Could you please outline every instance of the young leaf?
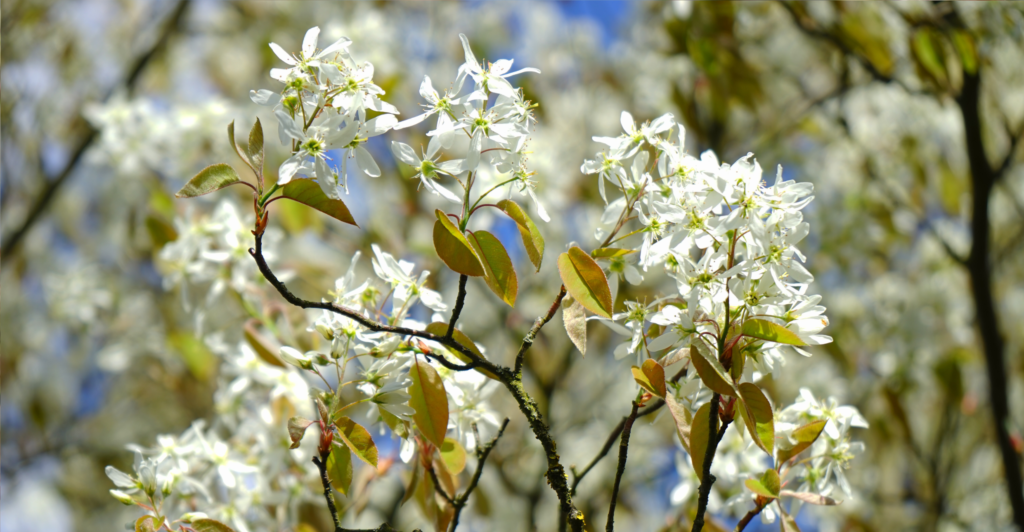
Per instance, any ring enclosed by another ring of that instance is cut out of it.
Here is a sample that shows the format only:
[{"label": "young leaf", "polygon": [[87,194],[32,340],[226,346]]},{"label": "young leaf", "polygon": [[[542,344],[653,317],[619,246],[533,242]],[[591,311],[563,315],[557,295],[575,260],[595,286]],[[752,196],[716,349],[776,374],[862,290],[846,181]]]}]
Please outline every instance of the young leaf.
[{"label": "young leaf", "polygon": [[658,394],[654,386],[649,379],[644,373],[642,369],[636,366],[632,366],[631,371],[635,382],[642,388],[653,394]]},{"label": "young leaf", "polygon": [[665,401],[676,427],[677,433],[681,443],[688,453],[690,453],[690,438],[692,417],[688,410],[677,402],[673,394],[666,394]]},{"label": "young leaf", "polygon": [[691,346],[690,353],[691,362],[703,383],[714,392],[719,394],[733,396],[737,395],[731,378],[717,359],[706,357],[698,350],[696,346]]},{"label": "young leaf", "polygon": [[612,258],[629,255],[637,252],[639,250],[631,249],[609,248],[599,248],[591,252],[591,256],[596,259],[603,259]]},{"label": "young leaf", "polygon": [[[229,142],[235,152],[241,160],[252,168],[251,162],[238,144],[235,139],[234,126],[234,121],[232,120],[228,127],[227,131],[229,138]],[[255,168],[252,169],[255,171]]]},{"label": "young leaf", "polygon": [[496,205],[512,219],[516,222],[525,248],[530,259],[538,272],[541,266],[545,244],[543,237],[532,220],[520,206],[515,202],[507,199],[499,201]]},{"label": "young leaf", "polygon": [[199,518],[191,521],[190,526],[197,532],[235,532],[234,529],[223,523],[209,518]]},{"label": "young leaf", "polygon": [[338,434],[347,447],[359,458],[372,466],[377,467],[378,457],[378,451],[368,431],[364,428],[347,417],[342,417],[335,422]]},{"label": "young leaf", "polygon": [[[453,339],[481,359],[486,359],[474,342],[464,333],[458,329],[454,329],[453,334]],[[433,322],[426,327],[426,331],[432,334],[443,337],[447,332],[448,324],[443,322]],[[458,351],[450,350],[451,353],[465,363],[469,363],[473,360],[468,356]],[[501,380],[491,372],[485,369],[479,368],[477,369],[486,376],[495,380]]]},{"label": "young leaf", "polygon": [[517,277],[510,258],[500,241],[493,235],[486,231],[469,232],[467,239],[480,259],[486,271],[485,281],[490,289],[500,298],[511,307],[514,307],[518,289]]},{"label": "young leaf", "polygon": [[780,494],[782,496],[795,498],[808,503],[817,505],[832,506],[838,505],[840,503],[832,498],[809,492],[795,492],[787,490],[782,490]]},{"label": "young leaf", "polygon": [[307,179],[294,179],[285,185],[282,190],[282,196],[313,208],[338,220],[358,227],[346,205],[340,200],[330,198],[324,194],[320,186],[314,181]]},{"label": "young leaf", "polygon": [[254,170],[258,175],[262,174],[264,159],[264,140],[262,126],[258,117],[249,134],[249,143],[246,151],[250,162]]},{"label": "young leaf", "polygon": [[586,317],[584,308],[578,301],[573,300],[571,305],[563,308],[563,324],[570,339],[583,356],[585,356],[587,344],[586,329]]},{"label": "young leaf", "polygon": [[742,377],[745,363],[746,353],[742,350],[733,348],[732,364],[729,372],[734,382],[739,382]]},{"label": "young leaf", "polygon": [[560,255],[557,262],[560,275],[568,293],[590,311],[607,318],[612,318],[612,301],[607,279],[601,267],[583,250],[575,246]]},{"label": "young leaf", "polygon": [[466,464],[467,454],[465,450],[457,440],[450,438],[446,438],[439,449],[441,458],[449,473],[453,475],[457,475],[463,471]]},{"label": "young leaf", "polygon": [[754,383],[741,383],[738,388],[739,394],[742,399],[741,404],[743,411],[742,416],[746,425],[756,444],[772,457],[774,445],[774,423],[772,407],[760,389]]},{"label": "young leaf", "polygon": [[289,419],[287,426],[292,444],[289,448],[293,449],[298,448],[306,430],[314,421],[295,416]]},{"label": "young leaf", "polygon": [[434,226],[433,233],[433,241],[435,249],[438,255],[449,268],[458,273],[470,276],[479,277],[487,275],[479,258],[463,234],[451,221],[447,215],[440,210],[436,210],[437,221]]},{"label": "young leaf", "polygon": [[353,469],[351,461],[351,453],[348,448],[339,442],[335,441],[332,446],[327,461],[326,466],[329,478],[333,487],[343,494],[347,495],[350,487],[353,476]]},{"label": "young leaf", "polygon": [[780,479],[778,473],[773,469],[769,469],[758,479],[747,479],[744,484],[751,491],[758,495],[769,498],[774,499],[778,498],[780,493]]},{"label": "young leaf", "polygon": [[698,478],[703,482],[703,464],[709,441],[710,403],[704,403],[697,411],[694,415],[691,425],[690,436],[690,453],[691,463]]},{"label": "young leaf", "polygon": [[241,181],[237,173],[230,165],[221,163],[212,165],[205,168],[198,173],[174,195],[179,198],[187,198],[196,197],[211,193],[237,182]]},{"label": "young leaf", "polygon": [[747,319],[742,326],[742,334],[746,336],[779,343],[798,346],[802,346],[806,345],[797,334],[776,323],[760,319]]},{"label": "young leaf", "polygon": [[440,377],[431,365],[424,361],[416,360],[412,366],[409,373],[413,383],[408,390],[411,397],[409,404],[414,410],[413,421],[426,438],[439,447],[443,444],[449,417],[449,407],[445,390]]},{"label": "young leaf", "polygon": [[665,375],[664,368],[656,361],[652,359],[646,359],[642,365],[642,371],[654,388],[652,392],[661,397],[666,397],[666,392]]},{"label": "young leaf", "polygon": [[781,448],[777,450],[776,463],[779,464],[783,463],[794,457],[808,448],[814,443],[823,431],[827,421],[825,420],[818,420],[794,429],[791,436],[798,441],[792,448],[786,449]]}]

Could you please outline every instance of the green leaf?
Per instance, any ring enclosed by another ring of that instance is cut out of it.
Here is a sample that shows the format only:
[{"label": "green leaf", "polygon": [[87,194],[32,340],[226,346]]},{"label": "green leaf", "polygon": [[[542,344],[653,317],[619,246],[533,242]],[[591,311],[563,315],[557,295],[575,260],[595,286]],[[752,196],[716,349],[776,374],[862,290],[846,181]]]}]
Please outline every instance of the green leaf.
[{"label": "green leaf", "polygon": [[264,141],[263,132],[260,120],[257,118],[249,134],[249,143],[246,152],[254,170],[258,174],[262,174],[264,159]]},{"label": "green leaf", "polygon": [[778,473],[773,469],[769,469],[758,479],[747,479],[744,484],[748,489],[756,494],[767,498],[774,499],[778,498],[780,494],[780,479]]},{"label": "green leaf", "polygon": [[760,319],[747,319],[742,326],[742,334],[746,336],[783,344],[799,346],[806,345],[797,334],[776,323]]},{"label": "green leaf", "polygon": [[[481,359],[487,360],[486,358],[473,341],[464,333],[458,329],[454,329],[453,334],[453,339]],[[430,333],[439,336],[445,336],[448,328],[448,324],[443,322],[433,322],[427,326],[425,330]],[[469,363],[473,360],[468,356],[458,351],[450,350],[451,353],[465,363]],[[495,380],[500,380],[496,375],[485,369],[479,368],[476,370],[487,376]]]},{"label": "green leaf", "polygon": [[974,39],[968,31],[960,29],[955,29],[951,32],[952,42],[954,47],[960,59],[964,71],[969,75],[974,75],[977,71],[977,50],[975,46]]},{"label": "green leaf", "polygon": [[607,279],[601,267],[583,250],[574,246],[558,257],[558,267],[561,279],[568,293],[590,311],[607,318],[612,318],[612,301]]},{"label": "green leaf", "polygon": [[688,453],[690,453],[690,440],[692,416],[688,410],[677,402],[673,394],[666,394],[665,401],[675,424],[678,436],[681,443]]},{"label": "green leaf", "polygon": [[939,87],[947,88],[949,80],[946,70],[942,37],[939,32],[929,27],[921,27],[913,33],[911,45],[914,57],[923,69]]},{"label": "green leaf", "polygon": [[591,252],[591,256],[597,259],[606,259],[629,255],[637,252],[639,250],[631,249],[609,248],[599,248]]},{"label": "green leaf", "polygon": [[582,355],[585,356],[587,345],[586,314],[583,306],[577,300],[572,300],[571,304],[563,308],[563,323],[566,331],[570,339]]},{"label": "green leaf", "polygon": [[313,421],[296,416],[289,419],[287,426],[290,438],[292,443],[290,449],[298,448],[306,430],[315,421]]},{"label": "green leaf", "polygon": [[360,459],[376,468],[378,461],[378,452],[376,447],[369,432],[363,427],[347,417],[342,417],[334,422],[337,429],[337,433],[348,448]]},{"label": "green leaf", "polygon": [[452,475],[457,475],[463,471],[465,467],[467,459],[467,454],[465,450],[457,440],[450,438],[445,439],[439,450],[441,459],[445,466]]},{"label": "green leaf", "polygon": [[698,478],[703,482],[703,464],[709,441],[710,406],[710,402],[701,406],[694,415],[690,428],[690,453],[691,463]]},{"label": "green leaf", "polygon": [[635,382],[642,388],[653,394],[657,393],[654,386],[642,370],[642,369],[636,366],[632,366],[631,371]]},{"label": "green leaf", "polygon": [[463,234],[451,221],[447,215],[440,210],[436,210],[437,221],[434,226],[433,233],[433,241],[435,249],[438,255],[449,268],[458,273],[470,276],[478,277],[485,276],[486,272],[479,258]]},{"label": "green leaf", "polygon": [[774,446],[774,418],[772,408],[767,399],[758,387],[752,383],[741,383],[738,388],[739,394],[742,400],[740,404],[742,410],[741,414],[748,430],[758,446],[772,457]]},{"label": "green leaf", "polygon": [[840,504],[840,503],[832,498],[809,492],[795,492],[787,490],[782,490],[780,495],[786,497],[791,497],[811,504],[827,506],[834,506]]},{"label": "green leaf", "polygon": [[538,272],[540,270],[545,246],[545,241],[539,230],[532,220],[520,206],[514,201],[506,199],[499,201],[496,205],[512,219],[516,222],[525,248],[530,259]]},{"label": "green leaf", "polygon": [[154,516],[146,515],[137,519],[135,523],[135,532],[156,532],[157,528],[159,524]]},{"label": "green leaf", "polygon": [[423,435],[438,447],[442,445],[446,434],[449,415],[449,407],[445,390],[440,377],[429,363],[417,359],[412,366],[409,373],[413,383],[408,390],[411,397],[409,404],[414,410],[413,420]]},{"label": "green leaf", "polygon": [[744,351],[740,349],[733,348],[732,363],[729,372],[734,382],[739,382],[741,379],[743,374],[746,355]]},{"label": "green leaf", "polygon": [[343,494],[348,495],[349,490],[353,476],[353,470],[350,450],[340,442],[334,441],[330,453],[328,457],[326,466],[331,485],[337,490]]},{"label": "green leaf", "polygon": [[467,239],[480,259],[486,271],[485,281],[490,289],[503,301],[511,307],[514,307],[517,295],[518,287],[517,277],[511,261],[504,247],[496,237],[487,231],[470,232]]},{"label": "green leaf", "polygon": [[167,341],[181,357],[190,373],[197,379],[201,381],[207,381],[211,379],[216,371],[217,357],[211,352],[203,341],[191,333],[185,332],[175,332],[167,335]]},{"label": "green leaf", "polygon": [[338,220],[358,227],[344,201],[329,198],[317,183],[308,179],[294,179],[286,184],[282,189],[282,196],[313,208]]},{"label": "green leaf", "polygon": [[199,518],[191,521],[190,526],[197,532],[235,532],[234,529],[223,523],[209,518]]},{"label": "green leaf", "polygon": [[828,420],[818,420],[794,429],[791,436],[798,441],[793,447],[786,449],[781,448],[777,449],[776,458],[776,463],[781,464],[796,456],[811,446],[817,439],[823,431]]},{"label": "green leaf", "polygon": [[737,395],[732,379],[718,360],[714,358],[706,357],[701,353],[695,345],[691,345],[690,353],[691,363],[696,370],[703,383],[714,392],[723,395],[733,396]]},{"label": "green leaf", "polygon": [[230,165],[221,163],[212,165],[205,168],[198,173],[184,186],[174,195],[179,198],[187,198],[196,197],[211,193],[230,185],[241,181],[237,173]]}]

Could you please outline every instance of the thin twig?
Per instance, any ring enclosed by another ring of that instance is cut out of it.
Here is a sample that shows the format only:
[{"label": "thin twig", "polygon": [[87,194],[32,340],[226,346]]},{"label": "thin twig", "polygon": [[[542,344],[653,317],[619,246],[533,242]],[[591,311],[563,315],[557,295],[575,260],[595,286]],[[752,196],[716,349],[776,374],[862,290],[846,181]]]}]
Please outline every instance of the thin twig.
[{"label": "thin twig", "polygon": [[467,275],[463,274],[460,276],[458,294],[456,302],[446,334],[444,338],[452,339],[455,329],[456,324],[463,308],[466,295],[466,287],[468,279]]},{"label": "thin twig", "polygon": [[756,504],[755,508],[751,509],[738,523],[733,532],[742,532],[745,528],[752,520],[755,517],[763,510],[763,506],[759,504]]},{"label": "thin twig", "polygon": [[319,457],[314,455],[312,461],[318,468],[324,490],[324,494],[336,531],[341,531],[342,529],[334,499],[331,490],[331,486],[327,471],[326,463],[330,453],[330,449],[326,453],[322,453]]},{"label": "thin twig", "polygon": [[312,308],[326,310],[348,317],[373,331],[388,332],[405,336],[411,336],[434,341],[467,356],[470,361],[464,365],[452,363],[442,356],[429,352],[423,353],[429,358],[454,371],[465,371],[480,367],[498,375],[509,374],[509,369],[481,358],[464,346],[452,339],[417,330],[384,324],[368,318],[357,311],[328,301],[318,302],[302,299],[294,295],[283,282],[279,280],[270,268],[262,253],[262,234],[255,237],[255,247],[249,250],[263,275],[288,302],[301,308]]},{"label": "thin twig", "polygon": [[533,326],[524,339],[519,351],[516,356],[513,373],[517,378],[521,379],[523,362],[525,354],[532,345],[541,328],[553,318],[566,294],[566,287],[562,285],[558,293],[549,310],[545,316],[537,318]]},{"label": "thin twig", "polygon": [[711,488],[716,479],[710,472],[719,441],[717,437],[718,431],[720,394],[714,393],[710,403],[709,426],[709,439],[702,465],[702,477],[699,490],[697,513],[693,523],[692,532],[700,532],[704,525],[704,518]]},{"label": "thin twig", "polygon": [[611,497],[606,525],[606,532],[613,532],[614,528],[614,516],[621,479],[624,473],[627,459],[629,439],[632,426],[638,414],[638,403],[633,400],[631,413],[624,422],[619,451],[618,464]]},{"label": "thin twig", "polygon": [[478,460],[478,465],[470,482],[463,494],[457,497],[453,503],[454,513],[450,529],[451,532],[455,532],[457,526],[459,521],[460,513],[468,501],[469,497],[476,488],[482,475],[485,463],[490,453],[495,446],[498,440],[503,434],[509,422],[509,418],[506,417],[495,437],[487,444],[483,446],[478,446],[476,453]]},{"label": "thin twig", "polygon": [[442,496],[448,503],[454,506],[455,501],[441,486],[439,480],[433,467],[431,466],[426,468],[433,482],[436,492]]}]

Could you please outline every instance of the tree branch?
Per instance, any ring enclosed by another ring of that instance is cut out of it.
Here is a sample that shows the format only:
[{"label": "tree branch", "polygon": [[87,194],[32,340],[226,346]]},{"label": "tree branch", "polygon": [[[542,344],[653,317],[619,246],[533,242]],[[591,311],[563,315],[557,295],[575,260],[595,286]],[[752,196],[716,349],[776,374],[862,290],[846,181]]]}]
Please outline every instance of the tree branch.
[{"label": "tree branch", "polygon": [[498,440],[503,434],[505,429],[509,423],[510,419],[506,417],[496,436],[487,444],[483,446],[478,446],[476,453],[478,460],[478,464],[470,483],[464,493],[456,498],[453,503],[454,511],[453,519],[451,524],[450,531],[455,532],[456,528],[458,524],[461,511],[465,506],[471,493],[475,490],[482,475],[485,463],[491,451],[495,446]]},{"label": "tree branch", "polygon": [[294,295],[283,282],[279,280],[270,268],[262,253],[262,234],[256,234],[255,239],[255,247],[248,251],[256,261],[260,271],[282,297],[294,306],[326,310],[348,317],[373,331],[390,333],[421,338],[437,342],[468,357],[472,361],[464,365],[456,364],[435,353],[425,352],[425,356],[454,371],[464,371],[479,368],[483,368],[497,375],[506,376],[511,372],[507,368],[491,362],[478,356],[470,350],[453,339],[436,335],[423,331],[384,324],[366,317],[358,311],[328,301],[318,302],[302,299]]},{"label": "tree branch", "polygon": [[331,490],[331,486],[327,471],[326,464],[330,452],[329,449],[326,453],[322,453],[319,457],[314,456],[312,460],[319,470],[321,480],[324,490],[324,494],[335,528],[335,532],[340,532],[343,530],[340,524],[340,520]]},{"label": "tree branch", "polygon": [[566,290],[563,284],[558,293],[549,310],[545,316],[537,318],[533,326],[524,339],[515,359],[515,363],[513,372],[516,379],[521,380],[523,362],[525,354],[533,344],[540,329],[552,319],[557,311],[562,300],[566,294]]},{"label": "tree branch", "polygon": [[754,509],[751,509],[738,523],[733,532],[742,532],[751,521],[755,517],[763,510],[763,506],[759,504],[756,504]]},{"label": "tree branch", "polygon": [[983,346],[989,383],[989,395],[997,439],[1006,476],[1006,485],[1015,523],[1019,530],[1024,530],[1024,485],[1019,458],[1012,443],[1008,428],[1010,417],[1003,339],[1000,330],[991,283],[989,199],[998,176],[987,160],[982,139],[982,127],[980,113],[980,75],[965,72],[961,93],[956,99],[963,119],[966,144],[972,178],[973,207],[971,228],[972,236],[972,247],[966,263],[971,282],[976,311],[976,322]]},{"label": "tree branch", "polygon": [[[87,150],[97,138],[99,132],[86,123],[87,132],[74,149],[71,157],[55,179],[49,181],[34,203],[20,226],[2,239],[2,251],[0,251],[0,263],[6,263],[13,252],[32,227],[46,210],[60,188],[69,178]],[[144,69],[152,59],[169,41],[171,36],[179,26],[188,5],[188,0],[181,0],[170,15],[159,37],[150,48],[136,59],[129,70],[123,85],[131,92]],[[112,88],[104,98],[105,102],[116,91]]]},{"label": "tree branch", "polygon": [[621,479],[624,473],[627,459],[629,438],[632,426],[638,414],[638,404],[633,400],[631,413],[624,421],[619,451],[618,464],[611,497],[606,525],[606,532],[613,532],[614,528],[614,516]]},{"label": "tree branch", "polygon": [[709,428],[709,440],[702,465],[702,479],[699,490],[697,513],[693,523],[692,532],[700,532],[704,525],[704,520],[711,488],[716,479],[710,470],[720,441],[729,422],[727,422],[718,428],[720,395],[714,392],[710,403]]},{"label": "tree branch", "polygon": [[454,333],[455,327],[464,305],[466,294],[466,287],[468,279],[467,275],[463,274],[460,276],[458,294],[455,306],[453,310],[450,322],[446,333],[445,338],[452,339]]}]

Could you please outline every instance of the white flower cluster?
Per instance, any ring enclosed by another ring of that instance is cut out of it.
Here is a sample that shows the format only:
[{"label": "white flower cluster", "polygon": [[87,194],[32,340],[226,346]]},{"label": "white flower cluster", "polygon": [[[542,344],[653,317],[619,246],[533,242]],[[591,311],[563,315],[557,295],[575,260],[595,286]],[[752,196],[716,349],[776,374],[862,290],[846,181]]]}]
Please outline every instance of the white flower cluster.
[{"label": "white flower cluster", "polygon": [[[453,86],[442,95],[438,93],[429,77],[425,77],[420,87],[420,94],[428,104],[422,114],[398,123],[394,129],[401,129],[418,124],[436,115],[436,127],[427,133],[430,140],[421,158],[410,145],[396,141],[392,142],[392,151],[398,160],[417,169],[414,178],[419,178],[423,187],[455,203],[462,204],[467,198],[473,182],[464,181],[461,177],[478,171],[482,162],[487,163],[499,174],[511,174],[482,195],[505,185],[514,185],[529,196],[537,206],[539,216],[546,221],[551,220],[534,193],[535,184],[525,164],[532,114],[532,103],[523,99],[523,91],[512,86],[506,78],[525,72],[541,73],[537,68],[526,68],[509,72],[514,61],[505,59],[483,64],[477,60],[465,35],[460,35],[465,54],[465,63],[460,66]],[[460,131],[469,139],[464,158],[441,161],[441,149],[452,149]],[[461,197],[436,181],[443,175],[451,177],[464,189],[465,195]],[[461,95],[467,77],[474,81],[469,93]]]},{"label": "white flower cluster", "polygon": [[[753,317],[774,320],[798,335],[807,346],[828,343],[832,338],[818,333],[828,324],[819,297],[806,294],[813,277],[803,266],[804,255],[795,247],[809,232],[809,228],[800,211],[812,200],[813,184],[783,180],[781,166],[772,187],[763,184],[761,168],[750,153],[731,165],[720,164],[713,152],[704,152],[699,159],[684,152],[685,130],[669,113],[638,127],[627,111],[620,117],[625,132],[618,137],[597,137],[593,140],[610,146],[595,159],[584,161],[581,172],[598,175],[600,192],[608,203],[595,237],[604,238],[619,221],[636,217],[644,226],[635,233],[644,235],[639,247],[619,251],[608,268],[613,272],[624,271],[627,279],[639,282],[641,275],[625,263],[634,252],[643,271],[660,264],[676,282],[678,294],[647,305],[627,302],[628,312],[615,315],[612,320],[624,322],[626,329],[612,325],[615,330],[632,338],[615,352],[619,358],[635,353],[638,358],[678,346],[686,347],[703,332],[718,337],[727,321],[734,324]],[[787,349],[808,357],[808,353],[798,347],[777,345],[761,351],[762,356],[753,360],[752,369],[762,375],[777,370]],[[648,342],[642,337],[646,321],[664,327],[664,333]],[[623,193],[609,202],[606,181]],[[674,130],[679,131],[675,143],[670,139]]]},{"label": "white flower cluster", "polygon": [[[292,55],[275,43],[269,44],[274,53],[291,67],[271,69],[271,77],[285,84],[284,92],[278,93],[263,89],[250,91],[250,97],[256,104],[272,106],[279,123],[278,132],[281,143],[291,148],[292,156],[282,163],[278,172],[278,185],[285,185],[298,175],[315,179],[325,194],[332,198],[340,198],[342,192],[347,192],[348,159],[355,159],[356,166],[368,177],[380,177],[380,168],[364,145],[368,139],[385,133],[397,124],[398,109],[379,98],[385,91],[373,83],[374,66],[368,62],[357,63],[348,51],[351,41],[344,37],[323,49],[317,49],[320,27],[313,27],[305,35],[300,53]],[[340,148],[342,156],[340,174],[328,166],[328,151]],[[380,114],[368,119],[369,112]]]},{"label": "white flower cluster", "polygon": [[[694,373],[699,361],[691,361],[691,370],[668,391],[692,412],[712,399],[710,380],[718,380],[716,391],[722,395],[723,420],[739,419],[751,397],[741,390],[770,372],[777,377],[787,352],[810,356],[801,346],[828,344],[832,338],[820,333],[829,323],[820,296],[807,294],[813,277],[803,265],[805,257],[796,246],[810,231],[800,211],[812,201],[812,184],[784,180],[781,166],[772,185],[763,184],[761,168],[751,153],[731,165],[721,164],[710,150],[697,158],[685,153],[685,130],[668,114],[638,126],[628,111],[621,114],[622,136],[593,138],[609,147],[580,168],[586,174],[597,174],[600,194],[607,204],[595,236],[608,246],[632,236],[643,236],[633,247],[607,247],[594,251],[610,274],[620,274],[636,285],[652,267],[661,266],[675,285],[675,292],[649,303],[625,301],[626,311],[607,318],[595,317],[629,340],[615,348],[616,359],[636,355],[637,364],[650,357],[665,367],[697,356],[728,374],[718,376]],[[777,440],[791,450],[799,443],[791,433],[817,420],[828,420],[815,434],[809,458],[792,465],[775,464],[776,479],[783,475],[807,497],[830,495],[834,482],[849,498],[853,494],[843,472],[863,444],[850,442],[848,428],[868,426],[854,407],[838,407],[834,399],[821,404],[805,389],[799,402],[772,415],[774,438],[760,448],[744,443],[739,430],[725,433],[711,469],[720,480],[710,506],[712,512],[721,508],[721,494],[732,494],[725,507],[743,501],[739,513],[744,513],[754,496],[742,488],[745,479],[757,479],[769,466],[770,444]],[[683,503],[696,494],[698,483],[692,468],[687,465],[683,483],[673,492],[673,503]],[[763,502],[757,503],[764,520],[774,520],[776,511]],[[642,227],[616,239],[627,222],[636,219]],[[756,391],[763,406],[775,411],[761,391]],[[608,183],[622,195],[609,198]]]},{"label": "white flower cluster", "polygon": [[106,472],[117,488],[111,491],[113,496],[126,504],[137,504],[168,522],[209,517],[228,523],[237,531],[277,529],[284,526],[283,518],[302,501],[317,501],[315,494],[302,488],[304,482],[316,482],[317,470],[309,465],[312,449],[303,448],[290,450],[284,427],[289,412],[310,415],[309,387],[295,368],[273,366],[264,361],[246,344],[228,345],[211,336],[207,342],[224,360],[223,371],[226,377],[214,396],[217,414],[209,424],[199,419],[180,436],[160,435],[154,447],[128,446],[136,454],[132,475],[108,465]]}]

